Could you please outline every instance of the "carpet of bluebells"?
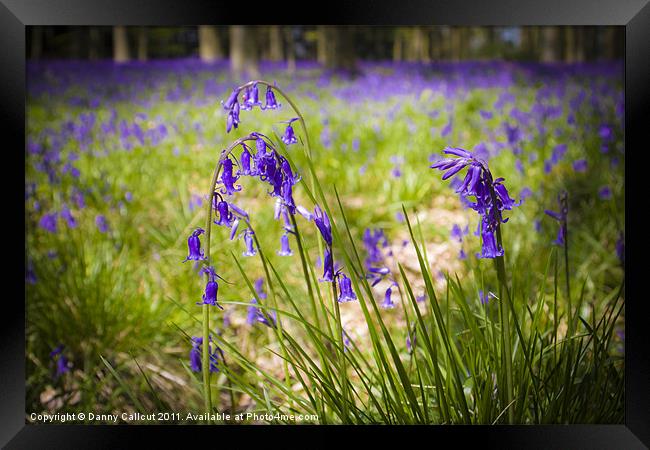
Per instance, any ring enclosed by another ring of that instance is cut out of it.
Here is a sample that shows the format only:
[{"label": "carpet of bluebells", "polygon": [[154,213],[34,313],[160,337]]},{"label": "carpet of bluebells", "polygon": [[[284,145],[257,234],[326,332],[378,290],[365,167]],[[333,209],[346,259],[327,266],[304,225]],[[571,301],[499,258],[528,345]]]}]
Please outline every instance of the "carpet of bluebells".
[{"label": "carpet of bluebells", "polygon": [[[130,63],[57,61],[29,63],[25,173],[27,354],[27,411],[183,412],[175,421],[186,424],[185,413],[205,411],[205,376],[210,377],[213,411],[317,415],[316,423],[619,423],[623,421],[624,271],[624,103],[622,63],[551,65],[496,62],[422,64],[362,63],[360,76],[353,79],[304,61],[289,75],[282,64],[262,63],[260,79],[270,82],[232,91],[250,80],[231,78],[227,61],[208,64],[189,59]],[[299,107],[309,133],[307,138],[291,105],[272,87],[274,83]],[[205,306],[210,309],[208,352],[203,353]],[[210,181],[221,160],[220,175],[210,199]],[[277,417],[250,422],[294,423]],[[513,309],[505,308],[504,278]],[[228,158],[221,152],[237,140]]]}]

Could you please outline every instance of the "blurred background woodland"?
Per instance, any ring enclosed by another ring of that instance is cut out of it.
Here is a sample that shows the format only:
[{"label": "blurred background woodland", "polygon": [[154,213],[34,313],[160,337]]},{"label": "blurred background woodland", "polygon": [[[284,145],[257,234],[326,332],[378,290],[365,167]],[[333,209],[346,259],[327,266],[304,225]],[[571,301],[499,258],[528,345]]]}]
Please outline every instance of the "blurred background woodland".
[{"label": "blurred background woodland", "polygon": [[259,60],[286,61],[288,70],[294,70],[296,60],[316,60],[326,68],[356,72],[358,60],[386,60],[428,63],[438,61],[449,61],[498,59],[518,61],[565,62],[571,63],[614,60],[623,58],[624,46],[624,27],[568,26],[480,27],[445,26],[420,26],[400,27],[378,26],[277,26],[218,26],[172,27],[105,26],[69,27],[60,26],[30,27],[27,33],[27,50],[29,59],[112,59],[117,62],[138,61],[198,56],[205,62],[229,58],[233,73],[240,73],[245,69],[255,76]]}]

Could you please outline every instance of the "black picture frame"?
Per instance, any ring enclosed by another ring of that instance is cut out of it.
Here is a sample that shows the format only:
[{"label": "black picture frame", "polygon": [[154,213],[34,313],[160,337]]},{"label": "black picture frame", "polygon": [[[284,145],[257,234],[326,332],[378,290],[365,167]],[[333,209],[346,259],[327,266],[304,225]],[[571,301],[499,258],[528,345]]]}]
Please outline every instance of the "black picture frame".
[{"label": "black picture frame", "polygon": [[[626,159],[626,289],[628,293],[626,302],[625,425],[486,426],[482,427],[448,426],[391,428],[390,434],[424,432],[432,446],[442,437],[462,445],[469,441],[498,448],[627,449],[648,448],[650,444],[650,356],[644,333],[644,324],[648,318],[643,289],[644,254],[642,248],[644,238],[644,166],[642,159],[648,148],[645,130],[650,123],[650,5],[647,0],[493,0],[488,2],[479,0],[416,0],[357,2],[330,1],[316,4],[277,5],[249,10],[243,6],[225,2],[156,0],[0,0],[0,32],[4,63],[0,72],[3,106],[0,111],[6,136],[15,138],[15,145],[6,147],[6,160],[19,167],[22,157],[16,149],[25,146],[26,25],[166,25],[256,23],[292,24],[443,25],[614,25],[625,26],[625,146],[633,151]],[[7,295],[4,301],[14,303],[14,310],[3,314],[0,344],[0,443],[7,448],[124,448],[136,446],[139,441],[152,445],[151,438],[188,445],[199,430],[215,433],[208,427],[40,425],[25,424],[25,311],[19,295]],[[20,182],[3,177],[3,191],[11,206],[21,211],[22,193],[16,187]],[[309,448],[348,427],[325,427],[299,426],[289,429],[319,433],[318,441],[309,437]],[[22,266],[15,263],[5,274],[18,293],[24,293]],[[277,427],[234,427],[245,432],[248,440]],[[387,427],[357,427],[354,432],[384,433]],[[19,220],[13,220],[12,237],[24,232]],[[21,173],[12,166],[8,170],[19,179]]]}]

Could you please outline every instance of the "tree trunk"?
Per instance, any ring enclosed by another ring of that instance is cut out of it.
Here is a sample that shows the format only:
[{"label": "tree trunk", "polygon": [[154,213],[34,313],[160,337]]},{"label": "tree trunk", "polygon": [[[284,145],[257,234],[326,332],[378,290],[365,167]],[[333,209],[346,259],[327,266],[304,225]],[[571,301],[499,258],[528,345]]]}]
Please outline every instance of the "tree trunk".
[{"label": "tree trunk", "polygon": [[250,26],[230,26],[230,55],[231,71],[235,77],[240,77],[246,74],[253,78],[258,78],[260,74],[259,69],[259,59],[257,43],[257,28]]},{"label": "tree trunk", "polygon": [[393,61],[398,62],[402,60],[403,56],[402,52],[403,44],[403,34],[402,29],[396,28],[394,32],[393,51]]},{"label": "tree trunk", "polygon": [[420,36],[420,47],[419,60],[424,63],[431,63],[430,47],[430,43],[429,30],[423,27],[418,27],[418,32]]},{"label": "tree trunk", "polygon": [[316,47],[317,55],[317,60],[319,64],[324,65],[326,64],[327,56],[327,26],[318,26],[316,31],[317,37],[317,49]]},{"label": "tree trunk", "polygon": [[287,44],[287,70],[290,75],[294,74],[296,70],[295,47],[295,42],[292,27],[285,27],[285,36]]},{"label": "tree trunk", "polygon": [[31,36],[30,55],[31,59],[36,60],[40,59],[42,55],[43,45],[43,29],[39,26],[31,26]]},{"label": "tree trunk", "polygon": [[605,50],[604,59],[609,60],[613,60],[617,59],[618,49],[619,43],[617,37],[617,27],[609,26],[604,29],[603,37]]},{"label": "tree trunk", "polygon": [[456,62],[461,60],[462,55],[462,33],[461,28],[456,26],[452,26],[450,32],[450,54],[451,60]]},{"label": "tree trunk", "polygon": [[99,28],[95,27],[88,27],[88,59],[93,60],[99,59],[101,54],[100,50],[102,47],[102,32]]},{"label": "tree trunk", "polygon": [[199,54],[201,60],[205,62],[211,62],[223,57],[223,53],[221,47],[216,27],[212,26],[198,26]]},{"label": "tree trunk", "polygon": [[148,60],[148,31],[146,27],[139,27],[138,30],[137,40],[137,44],[138,60],[143,62]]},{"label": "tree trunk", "polygon": [[573,43],[574,47],[573,54],[575,62],[585,62],[584,41],[584,27],[578,26],[573,28],[574,41]]},{"label": "tree trunk", "polygon": [[114,62],[121,63],[130,61],[130,56],[127,32],[126,26],[113,26],[113,58]]},{"label": "tree trunk", "polygon": [[284,46],[281,27],[276,25],[269,27],[269,59],[273,61],[282,61],[284,58]]},{"label": "tree trunk", "polygon": [[326,28],[327,40],[327,46],[325,67],[334,70],[341,70],[349,74],[354,75],[357,71],[356,60],[354,50],[354,28],[347,26],[333,26]]},{"label": "tree trunk", "polygon": [[439,61],[442,57],[441,38],[440,31],[439,27],[435,27],[431,30],[430,37],[430,50],[431,56],[434,61]]},{"label": "tree trunk", "polygon": [[559,60],[560,50],[560,36],[559,27],[554,26],[542,27],[542,51],[541,58],[542,62],[556,62]]}]

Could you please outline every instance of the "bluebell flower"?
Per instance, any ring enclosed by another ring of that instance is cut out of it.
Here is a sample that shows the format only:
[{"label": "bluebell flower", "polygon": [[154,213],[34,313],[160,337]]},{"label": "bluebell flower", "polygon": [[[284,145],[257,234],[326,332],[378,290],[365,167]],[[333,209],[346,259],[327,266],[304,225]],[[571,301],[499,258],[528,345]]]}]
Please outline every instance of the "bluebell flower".
[{"label": "bluebell flower", "polygon": [[277,318],[275,310],[265,315],[259,307],[255,306],[258,302],[254,298],[250,300],[251,306],[248,307],[247,316],[247,322],[249,325],[253,325],[258,322],[272,328],[276,327]]},{"label": "bluebell flower", "polygon": [[31,259],[28,259],[26,271],[25,280],[28,284],[34,285],[37,283],[37,279]]},{"label": "bluebell flower", "polygon": [[228,156],[222,162],[222,169],[221,182],[224,186],[224,189],[221,190],[221,194],[232,195],[234,192],[241,191],[242,187],[240,186],[235,186],[234,183],[240,178],[233,175],[233,163]]},{"label": "bluebell flower", "polygon": [[229,210],[229,204],[225,201],[222,200],[217,203],[216,208],[219,213],[219,220],[215,220],[214,223],[217,225],[224,226],[230,228],[234,219],[234,215]]},{"label": "bluebell flower", "polygon": [[244,253],[243,251],[243,256],[253,256],[257,253],[256,252],[254,245],[254,241],[253,237],[254,233],[250,228],[247,228],[244,232],[244,239],[246,247],[246,249]]},{"label": "bluebell flower", "polygon": [[259,298],[263,299],[267,299],[267,294],[264,292],[263,287],[264,280],[263,278],[259,278],[255,280],[254,285],[256,292],[257,293]]},{"label": "bluebell flower", "polygon": [[394,286],[398,286],[394,283],[392,283],[387,289],[384,296],[384,300],[382,304],[381,305],[382,308],[387,309],[391,309],[395,307],[395,305],[392,300],[392,287]]},{"label": "bluebell flower", "polygon": [[242,100],[241,109],[244,110],[250,110],[252,109],[251,100],[250,102],[251,94],[251,87],[246,87],[242,92]]},{"label": "bluebell flower", "polygon": [[348,350],[351,346],[351,342],[349,338],[349,336],[345,330],[343,330],[342,333],[342,338],[344,346],[344,352]]},{"label": "bluebell flower", "polygon": [[262,107],[262,103],[259,100],[259,91],[256,82],[250,89],[248,96],[246,100],[247,109],[252,109],[254,106],[258,106]]},{"label": "bluebell flower", "polygon": [[587,161],[584,159],[580,159],[573,162],[573,169],[577,172],[585,172],[587,169],[587,165],[588,167]]},{"label": "bluebell flower", "polygon": [[107,220],[105,216],[103,215],[97,215],[95,221],[98,228],[100,232],[105,233],[107,232],[109,228]]},{"label": "bluebell flower", "polygon": [[[202,351],[203,337],[192,337],[192,347],[190,351],[190,369],[195,372],[202,372]],[[210,341],[208,344],[208,350],[210,366],[208,370],[212,373],[220,372],[218,367],[220,356],[220,350],[215,344],[213,350],[212,339],[210,335]]]},{"label": "bluebell flower", "polygon": [[522,163],[520,159],[517,159],[515,163],[515,167],[519,173],[523,174],[524,172],[524,168]]},{"label": "bluebell flower", "polygon": [[228,114],[226,128],[227,133],[229,133],[233,127],[238,129],[239,119],[239,113],[240,107],[238,102],[236,102],[233,107]]},{"label": "bluebell flower", "polygon": [[324,265],[323,263],[324,270],[323,277],[318,281],[325,282],[334,282],[334,268],[333,259],[331,251],[331,247],[325,247],[324,252]]},{"label": "bluebell flower", "polygon": [[299,204],[296,208],[297,212],[303,216],[306,220],[311,221],[313,218],[313,214],[308,210],[304,207],[300,205]]},{"label": "bluebell flower", "polygon": [[321,208],[316,204],[314,211],[314,221],[320,232],[323,239],[328,246],[332,247],[332,238],[331,225],[328,216],[326,212],[320,209]]},{"label": "bluebell flower", "polygon": [[445,180],[455,175],[464,168],[469,167],[462,183],[456,190],[462,197],[475,196],[476,202],[468,201],[468,205],[482,217],[479,225],[483,243],[483,247],[480,258],[494,258],[503,255],[503,250],[496,242],[495,233],[500,223],[504,223],[508,220],[502,218],[502,210],[509,210],[521,203],[516,203],[510,198],[507,190],[503,184],[504,178],[493,180],[492,175],[486,162],[477,158],[471,153],[463,149],[448,147],[442,153],[456,155],[459,158],[447,158],[436,162],[430,167],[446,172],[441,179]]},{"label": "bluebell flower", "polygon": [[603,200],[607,200],[611,199],[612,195],[612,192],[609,186],[604,186],[599,189],[598,193],[599,197]]},{"label": "bluebell flower", "polygon": [[200,347],[202,342],[202,337],[192,337],[192,347],[190,351],[190,358],[189,356],[190,364],[190,369],[195,372],[200,372],[202,367],[201,351]]},{"label": "bluebell flower", "polygon": [[559,226],[558,234],[556,239],[553,243],[561,246],[565,244],[565,240],[567,232],[568,201],[568,197],[566,192],[563,192],[558,195],[558,203],[560,207],[560,212],[556,212],[549,210],[545,210],[545,213],[559,222],[560,228]]},{"label": "bluebell flower", "polygon": [[54,378],[56,379],[65,373],[70,371],[71,364],[67,358],[63,353],[64,345],[60,344],[50,352],[50,357],[55,363],[56,368]]},{"label": "bluebell flower", "polygon": [[203,296],[202,295],[203,302],[198,302],[197,305],[205,304],[218,307],[223,310],[223,307],[217,303],[218,287],[219,287],[216,279],[218,276],[212,266],[202,268],[200,273],[203,274],[204,273],[208,275],[208,281],[206,284]]},{"label": "bluebell flower", "polygon": [[280,107],[282,105],[277,102],[275,95],[271,86],[267,86],[266,95],[265,94],[266,103],[263,109],[276,109]]},{"label": "bluebell flower", "polygon": [[347,302],[357,300],[357,297],[352,288],[351,281],[346,275],[341,272],[338,276],[340,290],[340,294],[338,298],[339,303]]},{"label": "bluebell flower", "polygon": [[224,109],[228,110],[232,109],[237,101],[237,99],[239,92],[237,89],[233,89],[233,90],[228,98],[225,103],[222,101],[221,103]]},{"label": "bluebell flower", "polygon": [[247,145],[245,143],[241,143],[243,150],[240,157],[241,168],[238,172],[239,175],[246,175],[244,176],[254,175],[253,171],[251,171],[251,155]]},{"label": "bluebell flower", "polygon": [[454,224],[451,231],[451,237],[459,242],[462,242],[463,238],[463,232],[459,225],[458,224]]},{"label": "bluebell flower", "polygon": [[612,140],[614,135],[612,127],[606,124],[601,124],[599,128],[599,132],[598,133],[604,143]]},{"label": "bluebell flower", "polygon": [[287,233],[284,233],[281,237],[281,250],[277,251],[278,255],[283,256],[289,256],[293,255],[293,253],[289,245],[289,241]]},{"label": "bluebell flower", "polygon": [[52,233],[57,233],[57,212],[52,212],[54,213],[44,214],[39,221],[39,226],[45,230]]},{"label": "bluebell flower", "polygon": [[299,119],[297,118],[293,118],[289,120],[281,123],[287,123],[287,126],[283,135],[281,138],[283,142],[287,145],[295,144],[297,141],[297,139],[294,133],[293,127],[290,124]]},{"label": "bluebell flower", "polygon": [[228,202],[228,206],[231,212],[243,219],[248,220],[249,216],[249,214],[244,210],[240,208],[232,202]]},{"label": "bluebell flower", "polygon": [[551,162],[553,165],[557,164],[563,157],[566,153],[567,149],[567,145],[565,144],[558,144],[558,145],[554,147],[553,152],[552,150]]},{"label": "bluebell flower", "polygon": [[625,260],[625,243],[624,236],[623,232],[619,232],[619,237],[616,243],[616,252],[619,259],[622,265],[623,264],[624,266]]},{"label": "bluebell flower", "polygon": [[407,331],[406,344],[406,348],[409,353],[412,353],[417,343],[416,332],[416,327],[415,324],[412,328],[408,328]]},{"label": "bluebell flower", "polygon": [[61,217],[65,219],[67,223],[70,228],[76,228],[77,224],[77,223],[68,207],[64,204],[62,207],[61,213]]},{"label": "bluebell flower", "polygon": [[230,232],[229,239],[232,240],[234,239],[237,233],[240,221],[240,219],[236,217],[231,226],[231,230]]},{"label": "bluebell flower", "polygon": [[450,117],[449,121],[441,131],[441,137],[443,137],[443,138],[447,136],[452,132],[453,126],[453,122],[451,118]]},{"label": "bluebell flower", "polygon": [[188,244],[189,254],[183,262],[190,260],[198,261],[206,259],[201,248],[201,245],[199,236],[205,232],[205,230],[199,227],[200,228],[196,228],[188,238]]},{"label": "bluebell flower", "polygon": [[504,252],[503,248],[497,243],[494,233],[490,230],[484,229],[481,234],[483,243],[482,247],[482,251],[479,257],[482,258],[494,258],[498,257],[503,256]]}]

